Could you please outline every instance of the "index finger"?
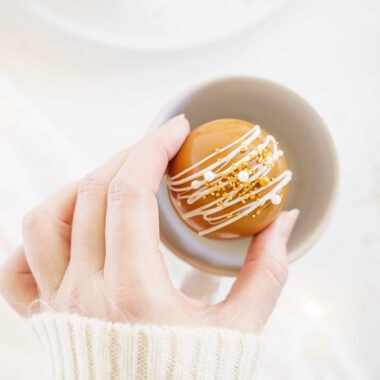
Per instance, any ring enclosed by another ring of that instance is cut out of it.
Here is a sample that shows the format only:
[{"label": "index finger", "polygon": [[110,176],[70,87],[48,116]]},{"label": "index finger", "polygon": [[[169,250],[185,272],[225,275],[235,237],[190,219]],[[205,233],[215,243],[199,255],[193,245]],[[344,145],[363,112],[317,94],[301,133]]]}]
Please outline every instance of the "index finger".
[{"label": "index finger", "polygon": [[126,277],[140,276],[140,274],[155,274],[149,278],[154,281],[158,273],[167,273],[162,258],[158,253],[159,232],[158,211],[156,196],[161,179],[165,172],[168,162],[178,151],[189,131],[189,124],[184,116],[180,115],[156,130],[150,133],[142,140],[133,147],[128,158],[116,175],[110,185],[108,191],[106,223],[106,254],[104,274],[113,276],[121,271]]}]

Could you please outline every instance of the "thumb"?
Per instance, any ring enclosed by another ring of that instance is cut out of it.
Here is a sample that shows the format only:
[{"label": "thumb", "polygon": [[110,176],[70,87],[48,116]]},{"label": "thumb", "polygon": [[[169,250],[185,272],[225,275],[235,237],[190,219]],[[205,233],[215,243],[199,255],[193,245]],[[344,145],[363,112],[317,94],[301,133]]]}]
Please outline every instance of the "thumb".
[{"label": "thumb", "polygon": [[249,330],[255,329],[256,334],[260,332],[269,317],[286,282],[288,269],[287,254],[286,244],[299,214],[298,208],[288,212],[282,212],[279,216],[270,226],[254,237],[248,251],[244,265],[240,272],[236,281],[226,299],[227,303],[232,301],[237,305],[239,309],[248,309],[248,315],[254,316],[254,320],[250,319],[254,325]]}]

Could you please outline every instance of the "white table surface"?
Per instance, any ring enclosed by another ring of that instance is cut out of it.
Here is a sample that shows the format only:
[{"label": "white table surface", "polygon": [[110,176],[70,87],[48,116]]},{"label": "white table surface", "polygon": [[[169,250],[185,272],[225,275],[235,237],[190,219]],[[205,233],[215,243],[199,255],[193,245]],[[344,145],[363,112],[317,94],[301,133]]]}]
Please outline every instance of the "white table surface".
[{"label": "white table surface", "polygon": [[[275,80],[295,90],[315,107],[329,126],[337,144],[341,165],[341,187],[336,209],[326,232],[316,245],[304,256],[291,266],[289,282],[266,330],[267,340],[261,371],[264,379],[380,379],[378,344],[380,336],[380,163],[380,3],[376,0],[290,0],[280,9],[248,31],[205,47],[162,53],[137,53],[81,40],[42,22],[20,8],[14,0],[0,0],[0,68],[5,69],[34,103],[83,156],[94,166],[141,137],[160,108],[176,93],[197,82],[231,74],[260,76]],[[37,379],[41,364],[35,356],[29,342],[25,342],[22,333],[8,311],[0,317],[0,343],[4,346],[11,340],[13,349],[0,351],[0,379],[22,379],[26,373]],[[231,281],[226,278],[219,290],[219,298],[223,295]],[[7,377],[1,376],[1,367],[10,367]],[[8,366],[15,358],[17,365]]]}]

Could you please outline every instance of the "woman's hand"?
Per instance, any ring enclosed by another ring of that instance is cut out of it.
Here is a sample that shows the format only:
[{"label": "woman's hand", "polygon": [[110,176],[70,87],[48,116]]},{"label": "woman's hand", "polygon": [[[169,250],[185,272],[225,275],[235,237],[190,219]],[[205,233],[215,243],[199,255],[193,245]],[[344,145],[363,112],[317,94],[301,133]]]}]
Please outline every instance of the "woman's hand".
[{"label": "woman's hand", "polygon": [[[114,321],[190,326],[212,326],[236,329],[241,331],[259,333],[273,310],[287,277],[286,243],[297,217],[298,211],[282,212],[272,225],[256,236],[248,251],[245,264],[229,294],[223,302],[210,306],[189,298],[173,287],[159,249],[159,230],[156,194],[168,162],[177,152],[189,131],[188,121],[180,115],[149,134],[142,140],[87,176],[79,182],[66,186],[26,215],[23,224],[23,243],[0,269],[0,288],[7,301],[22,315],[27,316],[29,312],[42,312],[47,308],[59,312],[77,313],[84,316]],[[34,310],[29,306],[39,299]]]}]

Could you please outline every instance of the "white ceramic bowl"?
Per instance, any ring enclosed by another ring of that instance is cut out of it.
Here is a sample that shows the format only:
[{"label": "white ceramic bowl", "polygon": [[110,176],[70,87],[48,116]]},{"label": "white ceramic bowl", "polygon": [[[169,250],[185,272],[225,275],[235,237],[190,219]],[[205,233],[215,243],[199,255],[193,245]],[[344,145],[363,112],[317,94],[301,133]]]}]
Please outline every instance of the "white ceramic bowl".
[{"label": "white ceramic bowl", "polygon": [[[327,127],[315,110],[301,97],[283,86],[268,80],[251,77],[231,77],[204,83],[186,91],[175,97],[160,113],[154,121],[152,127],[156,128],[175,115],[184,113],[194,128],[210,120],[221,118],[239,118],[259,124],[279,141],[285,153],[289,167],[293,172],[293,178],[289,187],[289,193],[284,209],[300,208],[300,216],[288,244],[288,258],[292,261],[304,254],[319,238],[326,226],[336,197],[338,181],[338,163],[335,147]],[[199,236],[188,228],[178,217],[170,203],[164,178],[158,196],[160,215],[160,223],[161,241],[170,251],[196,267],[209,272],[227,275],[236,275],[242,265],[250,239],[243,239],[227,241],[210,239]]]}]

